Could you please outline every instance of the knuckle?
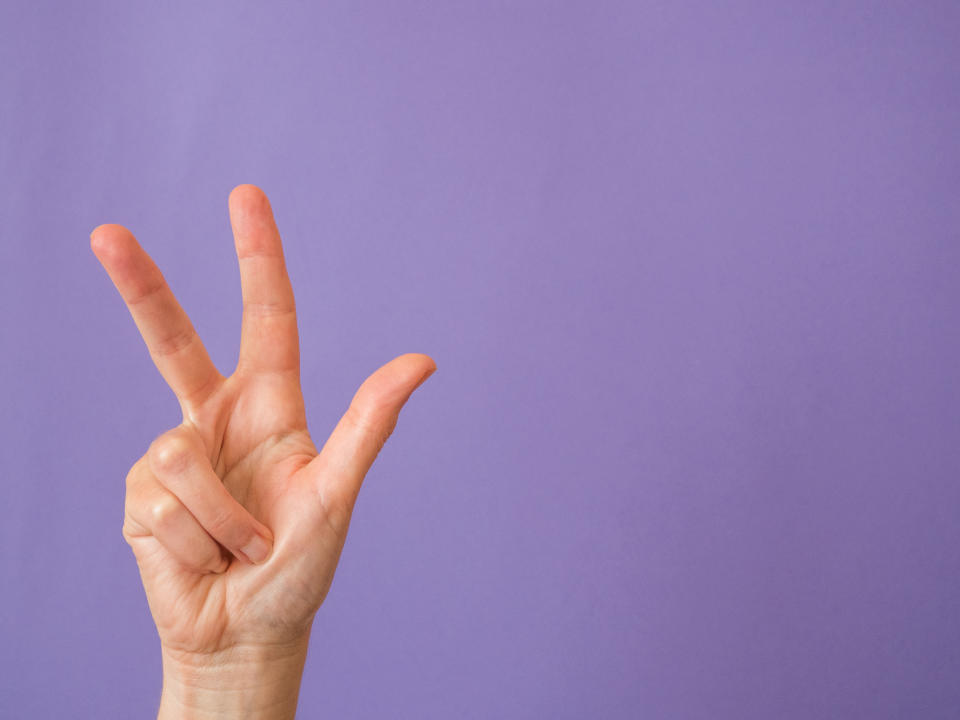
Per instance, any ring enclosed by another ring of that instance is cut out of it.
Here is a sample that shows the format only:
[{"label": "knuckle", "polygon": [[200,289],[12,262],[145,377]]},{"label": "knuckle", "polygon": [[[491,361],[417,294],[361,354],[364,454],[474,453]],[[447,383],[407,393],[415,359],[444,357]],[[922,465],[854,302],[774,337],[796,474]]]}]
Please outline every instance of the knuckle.
[{"label": "knuckle", "polygon": [[192,345],[197,338],[196,333],[192,326],[179,329],[160,339],[156,340],[152,349],[155,356],[160,357],[166,357],[175,355]]},{"label": "knuckle", "polygon": [[153,466],[158,472],[166,474],[178,474],[187,469],[191,460],[191,450],[190,443],[178,433],[171,432],[160,436],[152,444],[150,450],[150,459]]},{"label": "knuckle", "polygon": [[130,544],[132,539],[151,534],[146,525],[151,496],[157,491],[155,483],[142,457],[131,469],[126,478],[126,491],[124,501],[124,519],[121,531],[125,540]]},{"label": "knuckle", "polygon": [[342,535],[346,534],[347,529],[349,525],[352,513],[352,504],[349,499],[339,494],[327,494],[322,497],[322,505],[325,513],[327,525],[333,530],[335,534]]},{"label": "knuckle", "polygon": [[283,300],[271,302],[249,302],[244,303],[244,312],[248,317],[255,318],[291,317],[295,316],[295,310],[291,301]]},{"label": "knuckle", "polygon": [[123,538],[127,544],[132,546],[132,540],[135,536],[135,531],[131,526],[129,518],[125,518],[124,522],[121,529],[121,533]]},{"label": "knuckle", "polygon": [[377,446],[378,450],[382,448],[392,433],[397,423],[397,419],[392,412],[390,406],[384,401],[378,398],[374,398],[359,402],[352,403],[347,412],[348,422],[365,436],[371,438]]},{"label": "knuckle", "polygon": [[133,495],[139,494],[152,474],[149,468],[147,454],[137,460],[131,467],[127,473],[125,479],[126,495],[128,500]]},{"label": "knuckle", "polygon": [[177,498],[169,494],[165,494],[157,498],[153,499],[149,506],[148,511],[152,528],[154,532],[167,530],[175,525],[181,511],[181,505]]}]

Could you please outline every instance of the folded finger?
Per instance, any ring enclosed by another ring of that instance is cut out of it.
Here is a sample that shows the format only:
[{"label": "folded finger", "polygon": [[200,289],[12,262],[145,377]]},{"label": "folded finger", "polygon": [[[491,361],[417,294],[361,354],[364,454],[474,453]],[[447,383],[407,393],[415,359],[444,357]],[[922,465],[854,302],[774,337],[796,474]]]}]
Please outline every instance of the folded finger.
[{"label": "folded finger", "polygon": [[230,565],[219,545],[202,527],[175,495],[161,485],[152,474],[146,463],[141,462],[133,469],[128,477],[126,501],[126,514],[131,522],[126,530],[132,537],[140,534],[153,536],[180,564],[193,571],[205,573],[221,573]]},{"label": "folded finger", "polygon": [[253,563],[262,563],[269,557],[273,540],[271,532],[247,511],[229,492],[213,469],[198,435],[184,426],[179,426],[157,438],[147,453],[149,467],[160,483],[178,498],[209,534],[235,556]]}]

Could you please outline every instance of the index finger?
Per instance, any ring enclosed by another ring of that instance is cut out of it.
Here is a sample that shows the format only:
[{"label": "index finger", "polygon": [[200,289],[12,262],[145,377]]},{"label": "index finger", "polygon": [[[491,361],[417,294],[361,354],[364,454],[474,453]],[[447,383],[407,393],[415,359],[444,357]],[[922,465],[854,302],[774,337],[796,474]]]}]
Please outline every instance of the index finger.
[{"label": "index finger", "polygon": [[223,378],[210,359],[189,318],[177,301],[156,264],[142,248],[128,229],[117,224],[104,224],[95,228],[91,234],[91,248],[107,272],[126,304],[145,342],[156,367],[182,403],[195,404],[201,402]]}]

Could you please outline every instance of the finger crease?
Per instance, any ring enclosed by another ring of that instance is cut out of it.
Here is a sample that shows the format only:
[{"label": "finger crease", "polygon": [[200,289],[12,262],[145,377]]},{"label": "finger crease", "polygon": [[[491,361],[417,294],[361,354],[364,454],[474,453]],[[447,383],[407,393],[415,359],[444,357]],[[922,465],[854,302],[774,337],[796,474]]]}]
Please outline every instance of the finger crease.
[{"label": "finger crease", "polygon": [[157,285],[153,286],[131,299],[127,299],[126,302],[129,307],[135,307],[153,298],[164,290],[167,286],[165,282],[161,280]]},{"label": "finger crease", "polygon": [[157,341],[153,344],[152,353],[155,357],[162,358],[171,356],[177,354],[190,347],[198,337],[194,329],[190,327],[169,336],[161,340]]},{"label": "finger crease", "polygon": [[267,317],[286,316],[295,314],[295,308],[285,303],[254,303],[248,302],[244,304],[244,311],[247,315],[255,317]]}]

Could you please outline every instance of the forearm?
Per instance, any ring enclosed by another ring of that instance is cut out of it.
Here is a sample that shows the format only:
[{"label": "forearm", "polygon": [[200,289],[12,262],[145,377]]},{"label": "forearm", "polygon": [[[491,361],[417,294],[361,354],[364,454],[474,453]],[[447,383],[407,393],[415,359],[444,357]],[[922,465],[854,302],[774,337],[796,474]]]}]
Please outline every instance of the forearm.
[{"label": "forearm", "polygon": [[261,648],[235,648],[216,655],[199,658],[165,650],[163,654],[163,689],[158,720],[242,720],[292,720],[295,715],[300,684],[308,644],[305,638],[296,644]]}]

